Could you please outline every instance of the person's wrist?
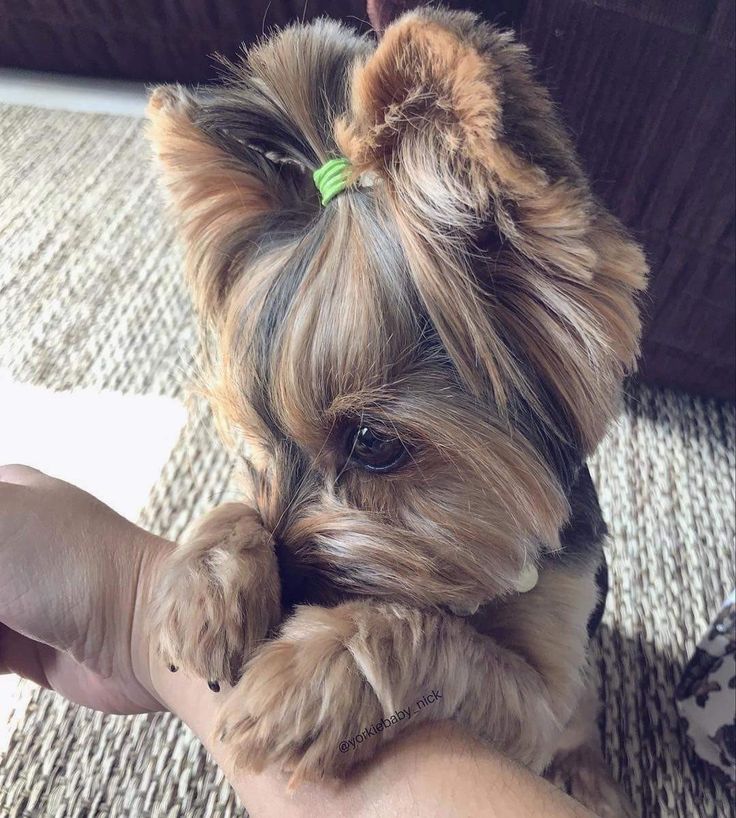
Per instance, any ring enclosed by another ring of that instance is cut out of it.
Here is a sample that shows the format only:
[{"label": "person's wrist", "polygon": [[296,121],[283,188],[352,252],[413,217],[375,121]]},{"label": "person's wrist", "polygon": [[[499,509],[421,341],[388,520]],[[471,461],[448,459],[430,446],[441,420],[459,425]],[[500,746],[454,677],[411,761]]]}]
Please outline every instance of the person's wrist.
[{"label": "person's wrist", "polygon": [[170,709],[162,693],[161,686],[158,682],[161,675],[160,666],[161,662],[155,642],[155,637],[150,628],[150,619],[151,603],[167,556],[174,547],[173,543],[141,529],[139,546],[141,555],[137,575],[135,595],[135,606],[130,649],[133,671],[138,682],[163,709]]}]

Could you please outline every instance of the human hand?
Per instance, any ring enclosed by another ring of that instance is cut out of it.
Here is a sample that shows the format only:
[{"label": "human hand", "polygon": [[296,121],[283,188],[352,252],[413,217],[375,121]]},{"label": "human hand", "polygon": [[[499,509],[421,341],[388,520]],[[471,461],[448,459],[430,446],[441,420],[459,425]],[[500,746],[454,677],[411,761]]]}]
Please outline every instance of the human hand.
[{"label": "human hand", "polygon": [[25,466],[0,466],[0,672],[11,671],[57,691],[72,701],[109,713],[141,713],[163,708],[146,683],[148,654],[141,602],[148,578],[172,544],[140,529],[79,488]]}]

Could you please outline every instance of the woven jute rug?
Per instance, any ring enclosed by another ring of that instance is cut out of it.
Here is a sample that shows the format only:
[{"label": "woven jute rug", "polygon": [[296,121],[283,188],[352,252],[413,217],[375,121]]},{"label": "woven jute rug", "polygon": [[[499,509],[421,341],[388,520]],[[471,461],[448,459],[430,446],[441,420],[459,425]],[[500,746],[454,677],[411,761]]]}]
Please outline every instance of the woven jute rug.
[{"label": "woven jute rug", "polygon": [[[0,108],[0,363],[18,379],[60,390],[92,388],[184,398],[196,339],[189,301],[181,283],[180,256],[172,231],[163,222],[159,195],[140,120],[16,107]],[[611,594],[596,649],[603,677],[605,753],[643,816],[675,818],[730,815],[728,796],[688,752],[674,706],[674,688],[689,654],[733,585],[736,420],[732,406],[632,385],[624,414],[599,450],[592,467],[610,529]],[[9,747],[0,761],[0,816],[35,818],[46,816],[224,817],[242,814],[225,781],[191,733],[172,716],[108,717],[71,705],[55,695],[20,684]],[[193,403],[188,424],[141,513],[139,523],[175,539],[191,519],[227,495],[232,463],[217,443],[206,407]]]}]

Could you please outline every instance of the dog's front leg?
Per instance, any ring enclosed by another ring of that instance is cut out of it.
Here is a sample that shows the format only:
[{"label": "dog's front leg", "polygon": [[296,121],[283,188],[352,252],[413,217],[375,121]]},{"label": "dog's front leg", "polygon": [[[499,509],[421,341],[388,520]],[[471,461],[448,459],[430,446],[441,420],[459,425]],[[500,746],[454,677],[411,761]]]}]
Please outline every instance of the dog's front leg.
[{"label": "dog's front leg", "polygon": [[423,721],[452,719],[511,757],[541,772],[571,708],[571,703],[554,700],[543,676],[519,655],[478,632],[462,619],[437,611],[426,611],[363,599],[329,608],[314,606],[298,608],[277,638],[260,648],[247,665],[243,678],[223,703],[220,735],[232,746],[237,764],[257,770],[272,763],[293,774],[292,780],[344,775],[358,762],[367,759],[402,730]]},{"label": "dog's front leg", "polygon": [[175,548],[165,567],[161,583],[154,596],[152,631],[167,662],[173,667],[180,667],[211,682],[211,687],[216,690],[220,680],[235,684],[253,648],[279,623],[281,616],[280,583],[273,541],[253,509],[243,504],[227,503],[215,508],[200,521],[187,541]]}]

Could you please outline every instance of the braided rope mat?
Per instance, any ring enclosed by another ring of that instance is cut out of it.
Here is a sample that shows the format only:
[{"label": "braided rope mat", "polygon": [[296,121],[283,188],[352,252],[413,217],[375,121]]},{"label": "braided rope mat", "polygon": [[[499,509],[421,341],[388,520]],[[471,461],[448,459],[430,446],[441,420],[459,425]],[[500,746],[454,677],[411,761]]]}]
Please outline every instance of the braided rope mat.
[{"label": "braided rope mat", "polygon": [[[0,364],[20,379],[60,390],[92,387],[184,398],[196,338],[188,299],[181,283],[179,254],[170,229],[163,224],[159,197],[140,120],[0,106]],[[728,796],[687,752],[673,702],[673,690],[689,653],[733,584],[736,420],[733,407],[640,386],[632,388],[624,416],[600,448],[592,467],[610,529],[611,596],[596,650],[604,681],[606,754],[643,816],[682,818],[729,815]],[[106,717],[67,703],[55,695],[20,684],[9,747],[0,760],[0,816],[11,818],[125,816],[140,818],[233,816],[242,814],[225,781],[187,729],[171,716]],[[206,408],[194,403],[190,420],[140,515],[141,524],[175,539],[193,518],[227,494],[231,463],[216,441]]]}]

